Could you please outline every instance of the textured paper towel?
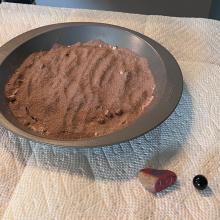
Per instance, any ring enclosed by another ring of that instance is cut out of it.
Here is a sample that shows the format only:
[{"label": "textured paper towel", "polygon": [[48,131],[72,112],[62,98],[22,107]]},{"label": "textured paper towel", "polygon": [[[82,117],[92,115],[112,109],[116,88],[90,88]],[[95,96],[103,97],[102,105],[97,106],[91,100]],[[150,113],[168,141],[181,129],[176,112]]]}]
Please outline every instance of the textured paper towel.
[{"label": "textured paper towel", "polygon": [[[184,89],[181,101],[174,113],[160,126],[149,133],[137,139],[117,145],[93,149],[71,149],[48,146],[27,141],[16,136],[3,128],[0,128],[0,215],[3,219],[19,219],[23,220],[48,219],[123,219],[127,220],[156,219],[182,219],[208,219],[215,220],[220,219],[220,145],[220,30],[220,22],[206,19],[182,18],[174,18],[159,16],[149,16],[87,10],[63,9],[45,7],[14,5],[5,3],[0,5],[0,45],[26,31],[47,24],[72,21],[89,21],[104,22],[124,26],[142,33],[156,40],[168,49],[176,58],[182,70],[184,79]],[[178,182],[170,188],[157,195],[153,195],[144,190],[136,178],[137,171],[145,165],[170,169],[176,172],[178,176]],[[192,177],[199,173],[206,175],[209,181],[210,188],[201,193],[195,190],[192,184]]]}]

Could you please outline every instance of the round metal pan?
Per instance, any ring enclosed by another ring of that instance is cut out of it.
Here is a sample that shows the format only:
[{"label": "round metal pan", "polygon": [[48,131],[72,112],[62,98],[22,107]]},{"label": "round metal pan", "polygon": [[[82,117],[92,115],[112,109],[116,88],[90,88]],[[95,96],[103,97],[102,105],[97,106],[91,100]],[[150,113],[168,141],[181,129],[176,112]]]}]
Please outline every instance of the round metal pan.
[{"label": "round metal pan", "polygon": [[[19,135],[34,141],[47,143],[61,146],[84,147],[91,147],[109,145],[125,141],[139,136],[149,131],[157,126],[161,123],[173,112],[179,101],[182,93],[183,81],[181,70],[173,56],[162,46],[153,40],[137,32],[124,28],[107,24],[95,23],[61,23],[42,27],[32,30],[13,39],[0,48],[0,124],[4,127]],[[155,96],[153,101],[149,108],[134,122],[130,124],[125,128],[104,136],[85,139],[69,140],[61,140],[49,139],[38,135],[20,125],[14,117],[9,109],[7,101],[4,95],[4,88],[11,75],[27,56],[36,51],[48,50],[56,43],[67,44],[65,45],[81,42],[90,41],[88,40],[100,39],[107,43],[121,47],[130,49],[140,55],[148,59],[156,84]]]}]

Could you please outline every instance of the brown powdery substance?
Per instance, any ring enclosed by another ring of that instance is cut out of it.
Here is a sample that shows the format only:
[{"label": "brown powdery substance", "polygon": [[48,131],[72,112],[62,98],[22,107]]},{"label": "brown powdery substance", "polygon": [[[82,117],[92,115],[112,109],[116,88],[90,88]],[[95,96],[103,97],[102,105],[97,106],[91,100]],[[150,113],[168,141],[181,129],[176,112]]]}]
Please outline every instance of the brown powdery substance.
[{"label": "brown powdery substance", "polygon": [[30,55],[15,72],[10,79],[5,88],[5,94],[8,99],[10,108],[13,114],[21,124],[46,137],[58,139],[75,139],[106,135],[124,127],[138,118],[153,99],[153,93],[155,85],[153,77],[146,58],[140,57],[130,50],[111,46],[101,41],[91,41],[84,43],[78,43],[68,46],[56,45],[49,51],[37,52]]}]

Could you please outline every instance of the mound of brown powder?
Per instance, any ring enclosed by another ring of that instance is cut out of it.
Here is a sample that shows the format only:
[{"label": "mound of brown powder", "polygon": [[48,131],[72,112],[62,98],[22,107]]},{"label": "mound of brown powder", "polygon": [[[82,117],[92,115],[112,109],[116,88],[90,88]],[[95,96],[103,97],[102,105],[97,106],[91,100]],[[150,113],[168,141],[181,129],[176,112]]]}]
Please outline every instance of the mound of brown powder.
[{"label": "mound of brown powder", "polygon": [[5,94],[9,101],[9,106],[12,112],[19,122],[33,130],[47,137],[59,139],[75,139],[92,137],[105,135],[127,126],[130,123],[139,117],[144,110],[150,103],[153,97],[153,92],[155,85],[147,60],[138,56],[130,50],[114,47],[99,41],[92,41],[85,43],[79,43],[69,46],[65,46],[57,45],[49,51],[37,52],[30,55],[14,73],[5,88]]}]

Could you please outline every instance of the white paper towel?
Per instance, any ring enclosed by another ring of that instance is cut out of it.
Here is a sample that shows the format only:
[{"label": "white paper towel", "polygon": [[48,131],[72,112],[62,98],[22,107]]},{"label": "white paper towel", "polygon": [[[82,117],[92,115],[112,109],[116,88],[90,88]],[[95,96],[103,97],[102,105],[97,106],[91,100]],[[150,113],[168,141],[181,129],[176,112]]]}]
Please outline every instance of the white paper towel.
[{"label": "white paper towel", "polygon": [[[164,220],[173,219],[178,220],[199,219],[219,220],[220,214],[220,108],[220,22],[212,20],[189,18],[175,18],[159,16],[150,16],[98,11],[70,9],[65,9],[2,3],[0,7],[0,45],[28,30],[41,26],[54,23],[74,21],[90,21],[110,23],[130,28],[151,37],[167,48],[176,58],[182,70],[184,79],[184,89],[181,101],[174,113],[160,126],[149,133],[137,139],[117,145],[92,149],[78,149],[62,148],[34,143],[20,138],[0,127],[0,216],[4,219],[38,220],[51,219],[106,219],[138,220],[147,219]],[[137,171],[145,165],[157,168],[171,169],[178,174],[178,182],[168,189],[156,195],[146,192],[136,178]],[[193,188],[192,179],[198,173],[204,174],[208,179],[210,188],[200,193]]]}]

